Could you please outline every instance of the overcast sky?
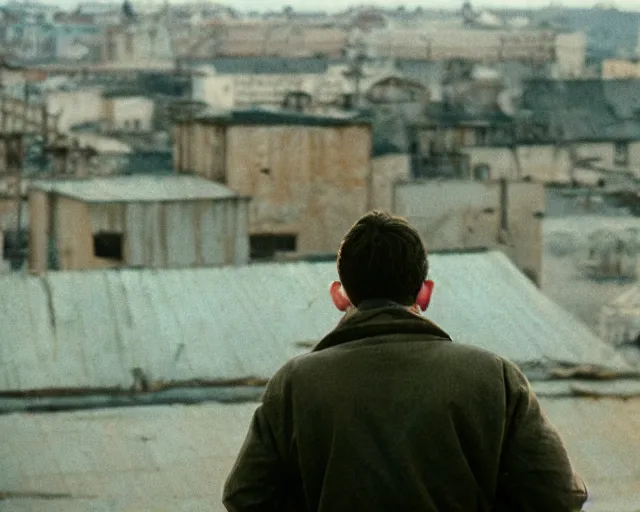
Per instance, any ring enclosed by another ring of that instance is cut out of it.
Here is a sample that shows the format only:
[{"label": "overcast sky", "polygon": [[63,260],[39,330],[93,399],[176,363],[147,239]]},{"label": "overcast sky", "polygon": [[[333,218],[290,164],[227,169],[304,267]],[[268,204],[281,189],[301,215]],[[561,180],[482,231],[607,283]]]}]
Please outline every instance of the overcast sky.
[{"label": "overcast sky", "polygon": [[[388,7],[396,7],[402,5],[408,8],[424,7],[445,8],[459,8],[462,4],[463,0],[423,0],[419,1],[411,0],[404,1],[392,0],[354,1],[346,0],[233,0],[224,1],[222,3],[241,10],[279,10],[284,6],[289,5],[295,9],[300,10],[320,9],[328,11],[335,11],[342,10],[351,5],[373,4]],[[526,7],[535,8],[549,5],[552,1],[548,0],[477,0],[472,2],[475,8],[488,7],[504,7],[508,6],[514,8]],[[621,0],[597,2],[593,0],[560,0],[552,3],[570,7],[591,7],[597,3],[612,5],[625,10],[640,11],[640,0]],[[48,3],[55,3],[59,5],[76,6],[79,0],[44,0]],[[164,3],[164,0],[132,0],[134,6],[138,3],[152,3],[160,5]],[[184,0],[168,0],[172,4],[184,3]],[[92,0],[100,2],[102,0]]]},{"label": "overcast sky", "polygon": [[[291,0],[287,1],[275,0],[234,0],[225,3],[242,10],[247,9],[255,9],[259,10],[276,9],[289,5],[296,9],[318,8],[328,10],[340,10],[351,5],[366,4],[373,4],[388,7],[395,7],[403,5],[409,8],[424,7],[441,8],[459,8],[464,2],[460,0],[403,1],[393,0],[360,1],[338,0]],[[515,8],[522,7],[537,7],[548,6],[551,2],[547,0],[487,0],[483,1],[472,1],[473,7],[511,7]],[[613,4],[620,9],[631,10],[640,10],[640,0],[618,0],[614,2],[598,2],[609,5]],[[552,3],[570,7],[592,7],[596,2],[592,0],[565,0]]]}]

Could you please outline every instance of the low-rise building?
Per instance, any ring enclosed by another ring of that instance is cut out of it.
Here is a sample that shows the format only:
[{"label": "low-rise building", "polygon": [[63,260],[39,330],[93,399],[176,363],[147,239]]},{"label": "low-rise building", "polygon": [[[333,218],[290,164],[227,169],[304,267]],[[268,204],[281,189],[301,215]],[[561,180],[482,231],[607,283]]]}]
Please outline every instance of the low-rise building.
[{"label": "low-rise building", "polygon": [[105,30],[104,39],[104,45],[102,51],[102,63],[115,63],[121,65],[135,65],[148,66],[154,64],[173,63],[174,55],[170,33],[165,18],[158,16],[154,19],[144,19],[140,21],[125,23],[109,27]]},{"label": "low-rise building", "polygon": [[174,166],[180,173],[192,173],[222,183],[241,194],[252,197],[249,219],[253,257],[268,257],[279,251],[307,253],[331,252],[336,250],[342,237],[356,219],[372,207],[372,131],[370,122],[361,118],[317,116],[295,113],[250,110],[218,115],[204,115],[176,122],[174,133]]},{"label": "low-rise building", "polygon": [[365,36],[364,40],[373,55],[386,58],[434,61],[463,60],[486,64],[510,61],[520,61],[540,65],[552,62],[558,76],[565,78],[583,76],[585,63],[586,41],[584,33],[558,33],[552,30],[536,29],[498,29],[466,28],[460,24],[415,28],[405,28],[391,27],[374,30]]},{"label": "low-rise building", "polygon": [[136,176],[98,179],[37,181],[32,183],[29,192],[29,268],[32,272],[41,273],[49,269],[70,270],[123,267],[175,268],[247,263],[249,254],[247,227],[248,200],[224,186],[201,178],[184,176]]},{"label": "low-rise building", "polygon": [[275,57],[257,58],[237,58],[215,59],[193,73],[193,99],[217,108],[228,109],[238,109],[262,106],[282,107],[289,93],[303,93],[308,95],[312,103],[321,105],[338,104],[348,88],[348,80],[343,73],[344,69],[325,58],[305,58],[295,59]]},{"label": "low-rise building", "polygon": [[102,113],[101,120],[106,131],[112,132],[137,133],[153,131],[155,107],[155,103],[153,99],[143,96],[133,96],[126,94],[117,93],[107,94],[102,95]]},{"label": "low-rise building", "polygon": [[464,105],[430,105],[426,121],[416,126],[412,147],[415,173],[420,176],[450,175],[458,177],[526,179],[548,183],[573,183],[602,184],[640,175],[640,118],[637,111],[640,104],[639,80],[569,80],[563,81],[533,79],[525,82],[523,94],[515,107],[508,109],[495,107],[490,111],[475,112]]},{"label": "low-rise building", "polygon": [[218,56],[237,57],[264,57],[273,56],[293,58],[304,57],[341,57],[348,42],[348,31],[342,27],[295,21],[228,21],[214,20],[208,26],[200,27],[196,34],[186,39],[181,45],[178,51],[179,57],[194,58],[209,58]]},{"label": "low-rise building", "polygon": [[607,79],[635,79],[640,78],[640,60],[611,59],[607,59],[602,62],[602,78]]}]

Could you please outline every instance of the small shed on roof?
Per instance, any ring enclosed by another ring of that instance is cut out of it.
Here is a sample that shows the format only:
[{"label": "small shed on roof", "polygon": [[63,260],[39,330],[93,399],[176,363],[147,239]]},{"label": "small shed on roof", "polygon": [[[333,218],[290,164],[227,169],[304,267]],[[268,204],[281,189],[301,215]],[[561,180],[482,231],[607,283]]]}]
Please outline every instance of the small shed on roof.
[{"label": "small shed on roof", "polygon": [[[128,388],[132,383],[132,369],[141,368],[151,381],[189,381],[195,379],[216,382],[252,378],[267,379],[290,358],[308,350],[336,325],[340,317],[328,298],[327,285],[338,277],[335,262],[264,264],[203,269],[52,272],[42,277],[0,276],[0,391],[72,388]],[[501,252],[482,252],[465,254],[431,254],[431,277],[436,281],[435,297],[427,315],[449,332],[455,340],[490,350],[526,366],[532,364],[593,365],[616,368],[629,368],[619,356],[588,329],[544,296]]]},{"label": "small shed on roof", "polygon": [[248,259],[248,199],[219,184],[194,176],[163,176],[140,175],[127,177],[40,181],[32,182],[29,192],[29,268],[37,274],[48,269],[81,270],[110,267],[175,268],[247,263]]}]

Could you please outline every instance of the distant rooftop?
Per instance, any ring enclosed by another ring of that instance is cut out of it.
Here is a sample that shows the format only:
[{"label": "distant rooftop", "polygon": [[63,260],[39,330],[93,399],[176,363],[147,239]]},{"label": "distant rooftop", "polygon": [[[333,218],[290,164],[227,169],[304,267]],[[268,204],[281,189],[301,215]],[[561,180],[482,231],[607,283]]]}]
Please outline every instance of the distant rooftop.
[{"label": "distant rooftop", "polygon": [[36,181],[31,184],[31,188],[59,194],[90,203],[171,201],[214,199],[223,199],[239,196],[236,192],[220,184],[202,178],[191,176],[167,176],[137,175],[106,178],[75,179],[65,180]]},{"label": "distant rooftop", "polygon": [[291,58],[263,56],[264,57],[220,57],[212,59],[197,59],[194,64],[207,65],[213,67],[216,73],[225,75],[231,74],[322,74],[326,72],[331,64],[341,61],[324,57]]},{"label": "distant rooftop", "polygon": [[522,110],[531,112],[533,121],[553,124],[565,141],[599,141],[640,140],[640,79],[618,79],[558,80],[534,79],[525,81],[522,102]]},{"label": "distant rooftop", "polygon": [[315,115],[295,112],[293,111],[273,111],[261,109],[250,109],[246,110],[237,110],[219,113],[203,113],[196,117],[197,120],[214,124],[231,125],[282,125],[339,127],[340,126],[367,125],[371,124],[371,120],[360,114],[356,114],[349,116],[343,116]]}]

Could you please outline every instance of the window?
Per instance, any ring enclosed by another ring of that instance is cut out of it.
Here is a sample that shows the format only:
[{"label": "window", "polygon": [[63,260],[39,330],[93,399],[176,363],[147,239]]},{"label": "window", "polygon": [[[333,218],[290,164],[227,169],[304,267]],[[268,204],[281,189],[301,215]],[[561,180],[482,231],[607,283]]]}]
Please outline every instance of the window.
[{"label": "window", "polygon": [[123,261],[123,236],[121,233],[107,232],[99,232],[93,235],[94,253],[96,257],[110,260],[119,261]]},{"label": "window", "polygon": [[133,121],[134,127],[134,128],[136,131],[140,131],[141,127],[141,123],[140,119],[136,119]]},{"label": "window", "polygon": [[619,166],[628,166],[629,160],[629,147],[628,142],[616,142],[614,149],[614,165]]},{"label": "window", "polygon": [[479,146],[485,146],[487,143],[487,137],[488,131],[486,127],[478,127],[475,131],[476,144],[474,145]]},{"label": "window", "polygon": [[130,122],[129,120],[125,120],[124,123],[124,129],[128,131],[130,128]]},{"label": "window", "polygon": [[260,234],[250,236],[250,247],[251,259],[257,260],[266,259],[272,259],[278,252],[295,252],[297,247],[297,236],[289,234]]},{"label": "window", "polygon": [[474,179],[478,181],[485,181],[489,180],[490,176],[490,165],[482,163],[474,166],[473,172],[474,174]]}]

